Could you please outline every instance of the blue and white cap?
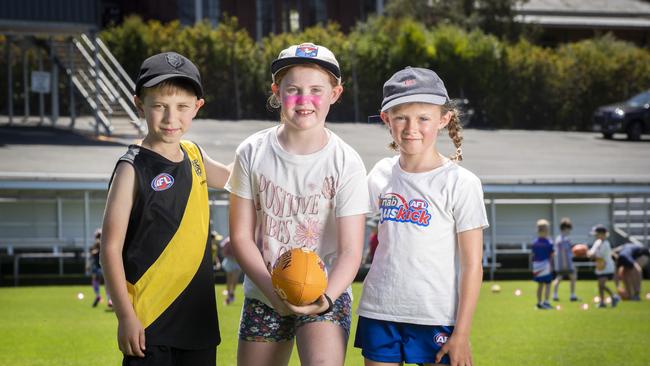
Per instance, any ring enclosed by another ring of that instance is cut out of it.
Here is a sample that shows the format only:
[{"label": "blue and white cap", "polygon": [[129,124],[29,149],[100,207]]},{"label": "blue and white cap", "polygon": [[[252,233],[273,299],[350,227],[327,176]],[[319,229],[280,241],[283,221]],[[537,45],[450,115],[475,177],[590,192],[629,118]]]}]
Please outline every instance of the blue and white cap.
[{"label": "blue and white cap", "polygon": [[310,43],[303,43],[298,45],[294,45],[281,51],[277,59],[272,62],[271,67],[272,78],[274,83],[276,73],[284,68],[298,64],[310,63],[314,63],[323,67],[335,76],[339,83],[341,82],[341,73],[339,64],[334,55],[328,48]]},{"label": "blue and white cap", "polygon": [[440,78],[434,71],[423,68],[406,67],[406,68],[395,73],[389,80],[384,83],[383,90],[383,98],[381,111],[384,112],[393,107],[401,104],[410,103],[426,103],[438,105],[445,105],[449,100],[448,94],[443,82]]}]

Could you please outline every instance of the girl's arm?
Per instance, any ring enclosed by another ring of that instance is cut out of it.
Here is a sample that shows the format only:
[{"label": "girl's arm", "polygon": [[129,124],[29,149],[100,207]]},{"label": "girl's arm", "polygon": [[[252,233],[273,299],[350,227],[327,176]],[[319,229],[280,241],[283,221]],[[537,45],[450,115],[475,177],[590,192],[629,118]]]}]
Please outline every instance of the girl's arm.
[{"label": "girl's arm", "polygon": [[122,257],[122,251],[135,194],[135,170],[129,163],[119,163],[116,169],[113,181],[109,190],[104,216],[100,250],[100,257],[107,288],[112,297],[113,305],[118,321],[118,341],[119,349],[126,355],[144,357],[145,343],[144,329],[137,318],[127,292],[124,268]]},{"label": "girl's arm", "polygon": [[[365,214],[340,217],[337,220],[337,258],[328,275],[328,283],[325,292],[334,302],[350,285],[356,276],[361,263],[363,249],[363,245],[365,222]],[[327,302],[323,296],[315,303],[303,306],[296,306],[286,303],[287,307],[297,314],[304,315],[317,314],[324,311],[329,307]]]},{"label": "girl's arm", "polygon": [[448,353],[451,360],[451,365],[466,366],[472,365],[472,359],[469,339],[470,335],[472,321],[479,295],[483,276],[482,262],[483,248],[483,233],[482,229],[471,229],[458,234],[461,263],[461,275],[459,300],[456,323],[452,334],[448,341],[436,355],[436,362],[440,362],[443,356]]},{"label": "girl's arm", "polygon": [[271,280],[271,276],[265,264],[262,256],[255,242],[256,211],[252,200],[239,197],[232,193],[230,196],[230,221],[229,219],[230,242],[232,250],[240,266],[245,273],[255,284],[269,300],[272,304],[274,309],[282,316],[290,315],[291,312],[275,292]]},{"label": "girl's arm", "polygon": [[328,283],[326,292],[332,300],[336,299],[350,286],[357,274],[360,266],[362,257],[366,214],[338,217],[337,220],[337,260],[333,265],[328,276]]}]

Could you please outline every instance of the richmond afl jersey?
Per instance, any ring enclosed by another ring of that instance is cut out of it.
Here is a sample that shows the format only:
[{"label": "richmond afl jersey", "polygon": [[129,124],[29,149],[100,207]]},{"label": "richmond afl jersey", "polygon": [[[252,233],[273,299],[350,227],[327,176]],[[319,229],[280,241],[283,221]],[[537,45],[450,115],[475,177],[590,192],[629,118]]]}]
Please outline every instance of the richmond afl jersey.
[{"label": "richmond afl jersey", "polygon": [[145,329],[146,343],[152,345],[165,345],[185,349],[199,349],[215,346],[220,342],[210,247],[208,238],[209,226],[209,207],[206,174],[200,149],[192,142],[180,141],[184,156],[181,162],[173,162],[152,151],[137,145],[131,145],[117,163],[126,162],[134,167],[136,179],[136,193],[130,217],[122,253],[128,293],[136,314]]}]

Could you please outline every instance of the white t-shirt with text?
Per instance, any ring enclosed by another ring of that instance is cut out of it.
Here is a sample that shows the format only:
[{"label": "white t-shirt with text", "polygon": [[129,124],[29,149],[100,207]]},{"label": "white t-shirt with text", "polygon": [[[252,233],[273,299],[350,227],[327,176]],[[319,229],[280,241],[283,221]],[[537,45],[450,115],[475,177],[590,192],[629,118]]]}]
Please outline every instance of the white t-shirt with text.
[{"label": "white t-shirt with text", "polygon": [[365,281],[358,311],[358,315],[370,318],[398,322],[427,325],[454,325],[457,310],[460,274],[460,261],[457,234],[472,229],[488,227],[481,182],[474,174],[449,160],[436,169],[421,173],[408,173],[401,169],[398,156],[379,161],[367,176],[372,209],[380,214],[378,229],[379,243],[370,269]]},{"label": "white t-shirt with text", "polygon": [[[279,125],[251,135],[237,148],[234,166],[225,188],[236,196],[253,201],[256,211],[255,241],[269,271],[282,253],[296,247],[305,247],[316,251],[329,271],[337,257],[337,235],[336,218],[367,213],[369,209],[365,167],[358,153],[335,134],[327,129],[329,139],[325,147],[315,153],[304,155],[291,154],[282,148],[277,138]],[[246,297],[259,300],[271,306],[268,300],[247,276],[244,281],[244,292]]]}]

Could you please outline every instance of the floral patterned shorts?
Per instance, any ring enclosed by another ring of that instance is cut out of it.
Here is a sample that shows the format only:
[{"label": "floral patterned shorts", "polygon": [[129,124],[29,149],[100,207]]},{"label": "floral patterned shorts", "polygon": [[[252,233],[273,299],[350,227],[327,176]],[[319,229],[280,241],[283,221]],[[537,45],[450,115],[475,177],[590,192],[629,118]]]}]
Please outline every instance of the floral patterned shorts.
[{"label": "floral patterned shorts", "polygon": [[244,341],[259,342],[281,342],[290,340],[294,338],[297,328],[307,323],[328,321],[341,326],[349,337],[351,322],[351,299],[348,293],[344,292],[335,302],[331,311],[321,316],[317,315],[299,316],[293,315],[282,317],[272,308],[260,301],[255,299],[245,298],[242,311],[239,334],[239,339]]}]

